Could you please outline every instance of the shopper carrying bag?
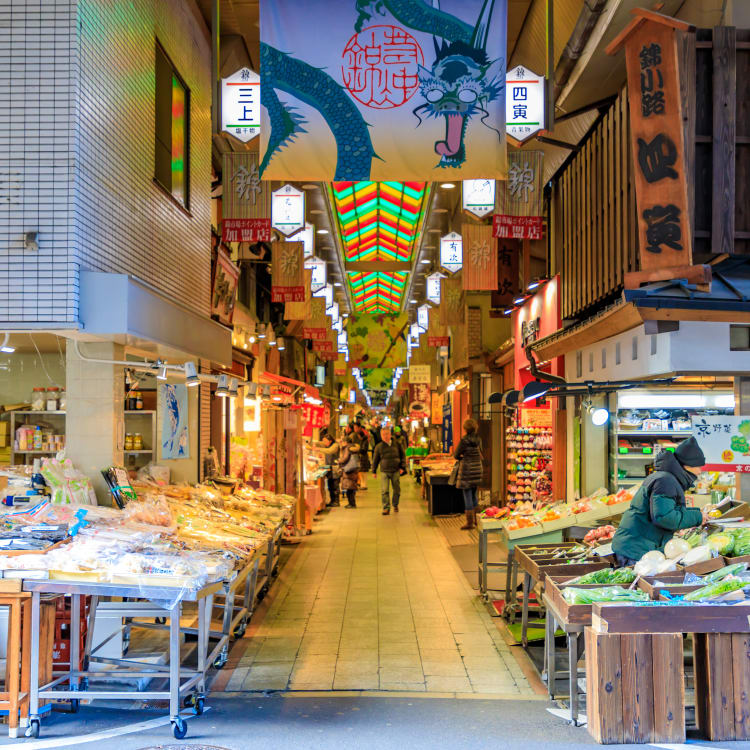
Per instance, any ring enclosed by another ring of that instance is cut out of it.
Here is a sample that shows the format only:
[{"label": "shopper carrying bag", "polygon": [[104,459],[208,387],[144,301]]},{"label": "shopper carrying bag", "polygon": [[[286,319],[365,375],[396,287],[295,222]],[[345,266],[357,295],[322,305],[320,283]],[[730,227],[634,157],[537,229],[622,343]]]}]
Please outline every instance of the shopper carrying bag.
[{"label": "shopper carrying bag", "polygon": [[356,493],[359,486],[360,474],[359,476],[360,463],[358,454],[360,453],[360,446],[355,436],[350,436],[343,444],[339,460],[342,471],[341,486],[342,491],[346,493],[348,504],[344,507],[349,508],[356,508]]},{"label": "shopper carrying bag", "polygon": [[463,423],[464,435],[453,453],[457,461],[454,470],[456,474],[455,486],[463,491],[466,517],[466,524],[460,528],[467,530],[476,527],[477,487],[482,480],[484,472],[481,440],[477,434],[477,424],[473,419],[468,419]]}]

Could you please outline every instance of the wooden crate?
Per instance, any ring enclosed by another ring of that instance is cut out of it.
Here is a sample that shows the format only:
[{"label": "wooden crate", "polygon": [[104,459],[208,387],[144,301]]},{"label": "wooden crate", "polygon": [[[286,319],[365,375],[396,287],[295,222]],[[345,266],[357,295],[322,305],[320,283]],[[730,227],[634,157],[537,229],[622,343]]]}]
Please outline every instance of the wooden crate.
[{"label": "wooden crate", "polygon": [[694,655],[696,718],[699,730],[710,741],[750,740],[750,633],[694,633]]},{"label": "wooden crate", "polygon": [[[530,574],[533,579],[537,581],[543,580],[545,575],[563,575],[569,571],[571,577],[595,570],[610,567],[609,563],[598,558],[583,559],[580,563],[566,564],[566,558],[542,554],[535,554],[525,545],[518,545],[515,549],[515,558],[521,570]],[[565,545],[556,547],[549,545],[551,549],[559,549]],[[570,548],[576,548],[572,544]]]},{"label": "wooden crate", "polygon": [[[546,575],[544,582],[544,589],[552,607],[564,624],[583,625],[591,625],[593,604],[569,604],[563,596],[563,590],[568,587],[571,576],[567,575]],[[571,588],[594,589],[615,586],[622,586],[622,584],[570,584]]]},{"label": "wooden crate", "polygon": [[739,603],[729,606],[725,604],[672,604],[661,601],[658,605],[642,606],[627,604],[593,604],[592,623],[599,631],[611,633],[750,633],[750,605]]},{"label": "wooden crate", "polygon": [[677,633],[649,634],[634,633],[624,634],[601,633],[587,626],[585,633],[588,731],[597,742],[604,744],[683,743],[685,739],[684,680],[682,635]]}]

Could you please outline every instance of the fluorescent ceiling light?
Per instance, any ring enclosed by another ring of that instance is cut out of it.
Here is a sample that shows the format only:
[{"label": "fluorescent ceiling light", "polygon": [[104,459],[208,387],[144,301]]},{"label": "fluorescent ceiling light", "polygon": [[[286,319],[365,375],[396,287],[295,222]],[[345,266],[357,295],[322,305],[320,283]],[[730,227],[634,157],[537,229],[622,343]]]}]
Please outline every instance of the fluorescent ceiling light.
[{"label": "fluorescent ceiling light", "polygon": [[444,189],[451,189],[455,188],[455,184],[450,182],[440,183],[440,187]]},{"label": "fluorescent ceiling light", "polygon": [[316,233],[320,235],[324,235],[329,234],[329,231],[326,229],[321,229],[323,228],[316,230]]}]

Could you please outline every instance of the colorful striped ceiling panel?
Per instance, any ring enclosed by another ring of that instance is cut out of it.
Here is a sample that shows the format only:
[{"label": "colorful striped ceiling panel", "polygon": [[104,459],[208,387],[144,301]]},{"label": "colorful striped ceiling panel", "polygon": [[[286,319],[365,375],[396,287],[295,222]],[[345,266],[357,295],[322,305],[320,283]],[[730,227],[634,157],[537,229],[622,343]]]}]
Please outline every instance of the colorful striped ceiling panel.
[{"label": "colorful striped ceiling panel", "polygon": [[[336,211],[345,261],[388,261],[411,262],[427,205],[428,189],[426,183],[406,182],[333,182],[331,191],[332,203]],[[408,272],[379,272],[375,273],[348,273],[356,312],[396,312],[401,308]]]}]

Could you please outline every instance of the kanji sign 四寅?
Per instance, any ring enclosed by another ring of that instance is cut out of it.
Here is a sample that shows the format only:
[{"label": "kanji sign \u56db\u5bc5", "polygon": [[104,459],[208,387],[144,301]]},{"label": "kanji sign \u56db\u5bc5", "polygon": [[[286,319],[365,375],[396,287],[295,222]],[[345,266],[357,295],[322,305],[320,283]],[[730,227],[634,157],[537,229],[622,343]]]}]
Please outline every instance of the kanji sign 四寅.
[{"label": "kanji sign \u56db\u5bc5", "polygon": [[261,104],[260,87],[260,78],[258,74],[248,68],[244,67],[221,81],[222,95],[221,99],[222,129],[245,143],[260,135]]},{"label": "kanji sign \u56db\u5bc5", "polygon": [[519,64],[508,71],[506,77],[506,133],[517,141],[524,142],[530,138],[545,127],[545,79]]}]

